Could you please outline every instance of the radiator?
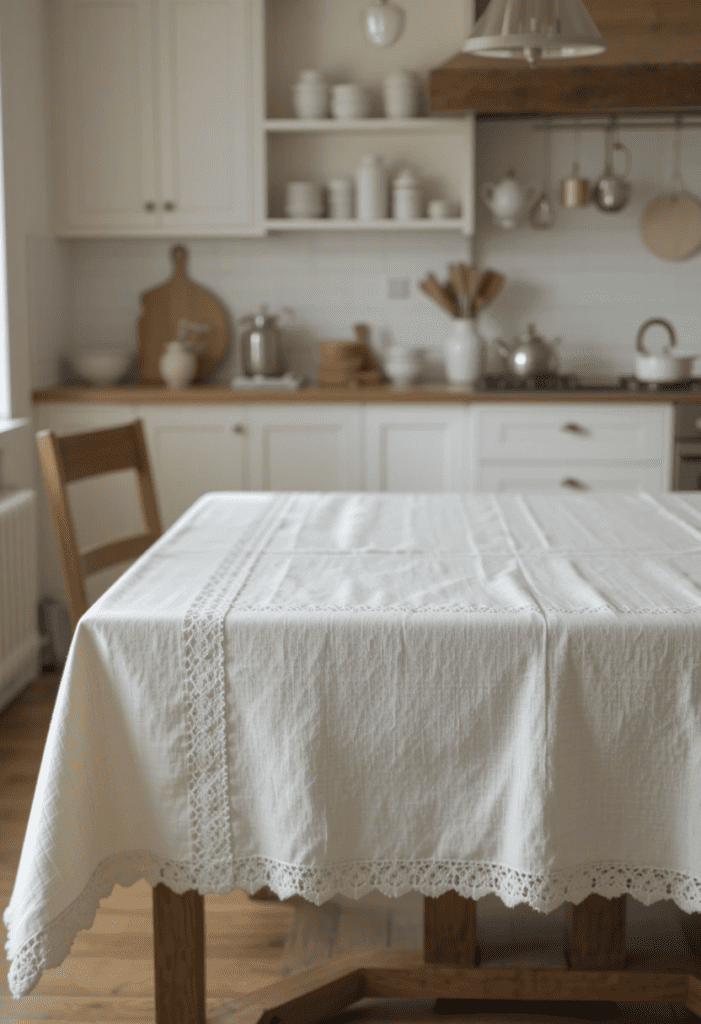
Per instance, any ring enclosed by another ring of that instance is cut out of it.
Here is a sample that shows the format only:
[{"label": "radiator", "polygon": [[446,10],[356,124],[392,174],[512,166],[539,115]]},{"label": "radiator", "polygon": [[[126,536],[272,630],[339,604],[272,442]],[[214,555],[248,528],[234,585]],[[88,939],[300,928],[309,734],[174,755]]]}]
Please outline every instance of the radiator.
[{"label": "radiator", "polygon": [[30,490],[0,490],[0,711],[40,672],[41,641],[37,621],[37,584],[36,493]]}]

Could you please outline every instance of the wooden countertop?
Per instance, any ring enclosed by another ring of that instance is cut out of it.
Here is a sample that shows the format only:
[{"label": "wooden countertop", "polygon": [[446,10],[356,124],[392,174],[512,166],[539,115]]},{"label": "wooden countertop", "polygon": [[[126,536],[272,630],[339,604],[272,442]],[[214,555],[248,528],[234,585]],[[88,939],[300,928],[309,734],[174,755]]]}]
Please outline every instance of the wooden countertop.
[{"label": "wooden countertop", "polygon": [[256,403],[290,404],[305,403],[377,403],[398,402],[403,403],[536,402],[632,402],[701,403],[701,394],[664,391],[641,393],[611,389],[553,392],[543,391],[481,392],[443,384],[429,384],[398,388],[392,386],[347,388],[308,386],[293,391],[264,389],[258,390],[235,390],[225,385],[201,384],[179,389],[139,384],[125,384],[106,388],[81,385],[73,385],[34,390],[33,403],[192,404],[233,404]]}]

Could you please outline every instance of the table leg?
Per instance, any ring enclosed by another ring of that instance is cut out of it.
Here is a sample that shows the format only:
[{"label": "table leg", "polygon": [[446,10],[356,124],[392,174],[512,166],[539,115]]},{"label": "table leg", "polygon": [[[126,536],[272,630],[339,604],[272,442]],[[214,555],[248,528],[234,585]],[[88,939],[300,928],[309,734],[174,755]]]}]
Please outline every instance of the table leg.
[{"label": "table leg", "polygon": [[178,895],[161,882],[153,888],[154,963],[155,975],[155,1024],[205,1024],[205,962],[204,897],[193,890]]},{"label": "table leg", "polygon": [[453,889],[438,898],[424,897],[424,929],[423,958],[425,963],[445,964],[474,967],[477,962],[476,924],[476,902],[472,899],[460,897]]},{"label": "table leg", "polygon": [[579,904],[572,907],[568,924],[567,949],[570,967],[574,970],[618,970],[624,967],[626,956],[626,896],[608,899],[594,893]]}]

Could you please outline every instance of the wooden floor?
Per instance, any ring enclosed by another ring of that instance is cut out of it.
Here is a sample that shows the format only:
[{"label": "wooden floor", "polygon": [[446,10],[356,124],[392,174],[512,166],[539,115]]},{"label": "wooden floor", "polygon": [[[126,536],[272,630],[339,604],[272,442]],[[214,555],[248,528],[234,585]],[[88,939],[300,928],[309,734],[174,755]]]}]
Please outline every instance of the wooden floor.
[{"label": "wooden floor", "polygon": [[[152,1023],[154,1019],[154,991],[150,886],[141,881],[127,890],[116,885],[111,896],[102,901],[92,930],[79,933],[71,954],[60,967],[45,972],[32,994],[18,1001],[11,998],[7,984],[8,963],[3,952],[7,934],[0,917],[0,1023],[29,1024],[36,1021],[66,1024],[81,1021]],[[251,901],[241,890],[224,897],[208,895],[205,899],[206,920],[208,1012],[240,995],[278,980],[283,946],[294,916],[293,906],[284,903]],[[9,903],[45,740],[59,682],[57,675],[44,674],[0,714],[0,909]]]}]

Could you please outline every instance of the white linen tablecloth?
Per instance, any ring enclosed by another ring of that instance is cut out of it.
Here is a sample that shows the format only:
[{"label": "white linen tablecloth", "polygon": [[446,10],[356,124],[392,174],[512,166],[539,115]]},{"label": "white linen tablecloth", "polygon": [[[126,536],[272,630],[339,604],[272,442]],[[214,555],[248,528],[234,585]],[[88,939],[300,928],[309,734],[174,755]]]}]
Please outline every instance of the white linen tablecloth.
[{"label": "white linen tablecloth", "polygon": [[524,902],[544,912],[596,892],[608,897],[629,893],[646,905],[669,898],[685,911],[701,911],[701,495],[607,494],[597,496],[217,493],[202,497],[83,617],[75,634],[51,722],[11,901],[5,913],[10,990],[17,997],[29,993],[43,971],[67,957],[77,930],[91,927],[98,903],[117,884],[166,882],[173,890],[225,893],[239,886],[250,892],[267,883],[282,898],[296,893],[319,904],[337,894],[357,898],[374,889],[395,897],[411,890],[435,897],[450,889],[476,899],[494,892],[509,906]]}]

